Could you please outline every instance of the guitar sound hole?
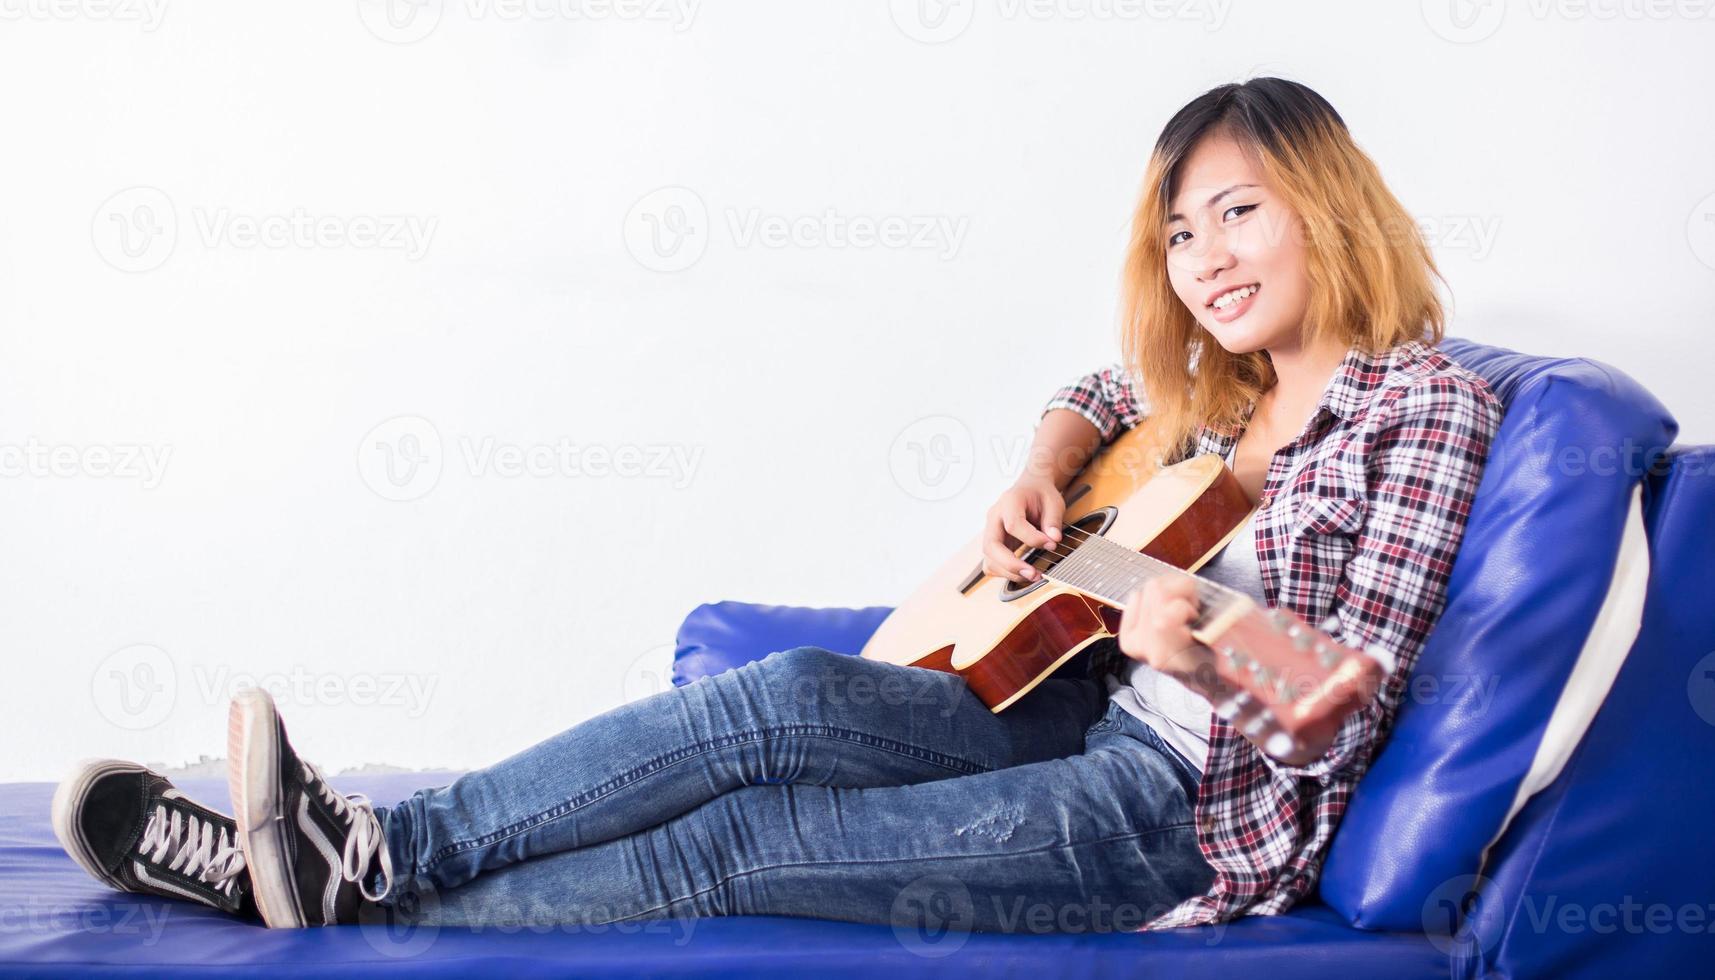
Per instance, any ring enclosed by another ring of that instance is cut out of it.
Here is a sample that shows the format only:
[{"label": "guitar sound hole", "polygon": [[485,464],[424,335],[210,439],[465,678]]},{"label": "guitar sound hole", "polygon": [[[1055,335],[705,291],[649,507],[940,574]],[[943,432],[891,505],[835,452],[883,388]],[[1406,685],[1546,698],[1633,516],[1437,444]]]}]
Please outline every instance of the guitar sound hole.
[{"label": "guitar sound hole", "polygon": [[1044,549],[1031,548],[1020,559],[1033,566],[1038,573],[1037,578],[1027,582],[1005,581],[1001,596],[1002,601],[1010,601],[1027,594],[1045,584],[1046,580],[1041,574],[1054,567],[1074,550],[1079,542],[1085,538],[1101,536],[1112,524],[1117,517],[1117,509],[1111,506],[1086,514],[1070,524],[1083,534],[1069,534],[1063,530],[1061,545],[1052,553]]}]

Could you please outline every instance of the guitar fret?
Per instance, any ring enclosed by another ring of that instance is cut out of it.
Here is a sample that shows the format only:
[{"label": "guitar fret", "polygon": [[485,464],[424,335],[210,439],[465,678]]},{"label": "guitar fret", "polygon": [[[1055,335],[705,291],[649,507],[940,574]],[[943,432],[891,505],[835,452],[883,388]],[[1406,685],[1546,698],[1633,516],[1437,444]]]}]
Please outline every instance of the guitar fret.
[{"label": "guitar fret", "polygon": [[1200,606],[1199,614],[1192,624],[1193,628],[1205,626],[1234,600],[1232,590],[1156,559],[1126,548],[1100,536],[1090,536],[1048,569],[1043,576],[1122,608],[1131,593],[1149,579],[1169,575],[1183,576],[1192,580]]}]

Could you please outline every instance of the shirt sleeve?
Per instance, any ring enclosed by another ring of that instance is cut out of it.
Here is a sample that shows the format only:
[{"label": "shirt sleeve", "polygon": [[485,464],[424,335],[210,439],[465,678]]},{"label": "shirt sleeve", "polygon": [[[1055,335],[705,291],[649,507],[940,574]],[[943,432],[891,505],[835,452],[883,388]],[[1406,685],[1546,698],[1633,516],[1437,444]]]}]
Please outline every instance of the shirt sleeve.
[{"label": "shirt sleeve", "polygon": [[1455,376],[1438,375],[1422,380],[1399,397],[1392,419],[1381,427],[1368,456],[1365,513],[1337,588],[1333,614],[1339,625],[1329,633],[1340,643],[1361,650],[1379,645],[1394,661],[1376,698],[1344,720],[1330,748],[1319,758],[1301,766],[1289,766],[1261,753],[1276,773],[1324,780],[1336,775],[1356,777],[1367,768],[1374,749],[1389,730],[1418,655],[1445,605],[1447,584],[1502,410],[1497,398],[1479,383]]},{"label": "shirt sleeve", "polygon": [[1103,444],[1110,442],[1121,432],[1138,424],[1147,415],[1147,407],[1136,393],[1130,374],[1116,362],[1073,381],[1056,391],[1040,414],[1038,420],[1054,409],[1069,409],[1089,420],[1100,431]]}]

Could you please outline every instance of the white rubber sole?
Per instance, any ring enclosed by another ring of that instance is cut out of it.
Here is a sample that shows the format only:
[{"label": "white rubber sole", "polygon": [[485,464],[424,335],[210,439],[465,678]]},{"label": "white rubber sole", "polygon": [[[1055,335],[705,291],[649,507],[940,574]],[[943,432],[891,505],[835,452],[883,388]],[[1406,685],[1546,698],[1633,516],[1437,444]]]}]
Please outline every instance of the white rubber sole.
[{"label": "white rubber sole", "polygon": [[300,910],[293,870],[286,856],[286,815],[281,812],[278,790],[280,782],[276,733],[278,729],[277,711],[272,698],[262,689],[250,686],[233,697],[229,710],[228,747],[229,788],[237,827],[237,835],[251,879],[252,894],[265,923],[272,928],[301,928],[306,926]]},{"label": "white rubber sole", "polygon": [[122,891],[131,890],[99,865],[94,858],[93,851],[81,830],[80,802],[98,779],[116,772],[142,773],[147,771],[146,767],[133,763],[112,759],[92,759],[81,762],[76,770],[57,786],[51,805],[51,822],[56,837],[67,854],[90,875],[107,886]]}]

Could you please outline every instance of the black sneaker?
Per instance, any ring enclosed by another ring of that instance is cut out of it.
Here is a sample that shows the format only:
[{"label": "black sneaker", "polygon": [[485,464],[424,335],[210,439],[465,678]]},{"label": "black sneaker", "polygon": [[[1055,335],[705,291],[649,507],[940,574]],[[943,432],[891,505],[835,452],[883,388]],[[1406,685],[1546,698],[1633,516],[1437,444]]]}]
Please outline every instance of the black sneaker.
[{"label": "black sneaker", "polygon": [[[345,796],[334,791],[317,768],[297,757],[288,741],[272,697],[259,688],[245,688],[234,697],[230,707],[228,751],[229,783],[236,818],[238,839],[248,865],[256,904],[268,927],[287,928],[355,923],[366,902],[380,902],[392,887],[392,864],[371,802],[361,794]],[[381,888],[372,894],[366,882],[378,875]]]},{"label": "black sneaker", "polygon": [[141,765],[119,760],[103,759],[85,762],[57,788],[52,804],[52,826],[63,848],[86,872],[110,887],[127,892],[194,901],[226,913],[254,919],[257,913],[250,899],[250,883],[233,820],[188,798],[166,777]]}]

